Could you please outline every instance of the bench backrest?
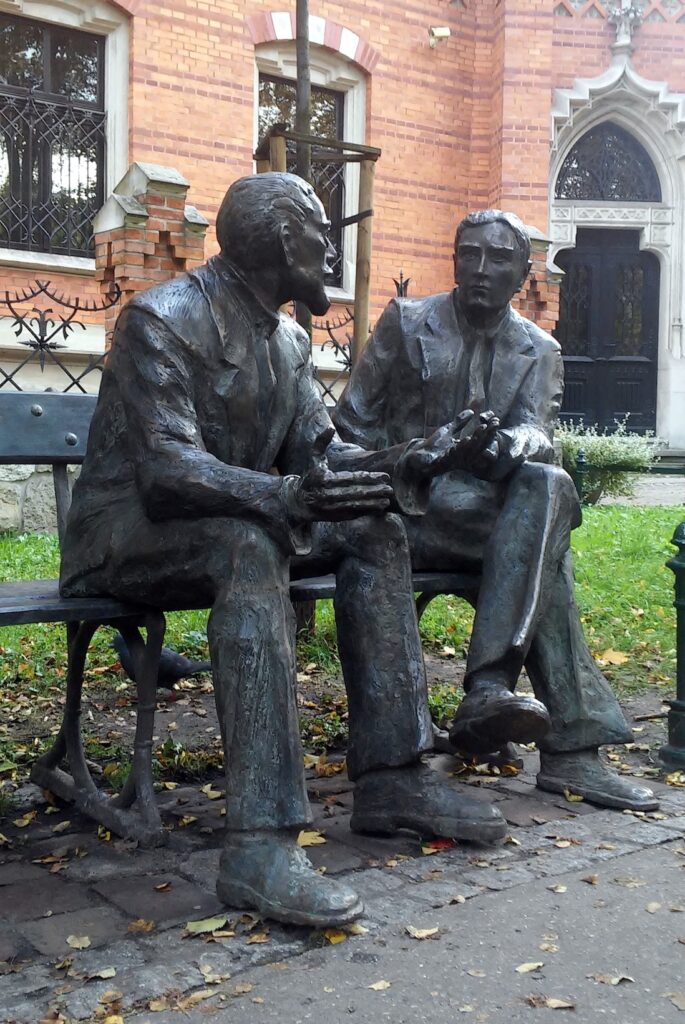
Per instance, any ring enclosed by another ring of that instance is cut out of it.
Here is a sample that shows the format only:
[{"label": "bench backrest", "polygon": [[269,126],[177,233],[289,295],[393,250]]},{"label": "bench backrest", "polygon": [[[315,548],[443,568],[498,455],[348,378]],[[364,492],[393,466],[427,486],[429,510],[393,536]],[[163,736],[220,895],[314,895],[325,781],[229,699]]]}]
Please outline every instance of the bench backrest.
[{"label": "bench backrest", "polygon": [[0,464],[80,464],[84,459],[89,429],[98,396],[52,392],[0,392]]},{"label": "bench backrest", "polygon": [[0,464],[35,464],[52,466],[56,501],[58,534],[62,541],[71,498],[67,475],[67,465],[82,463],[85,456],[89,430],[98,396],[55,392],[0,392]]}]

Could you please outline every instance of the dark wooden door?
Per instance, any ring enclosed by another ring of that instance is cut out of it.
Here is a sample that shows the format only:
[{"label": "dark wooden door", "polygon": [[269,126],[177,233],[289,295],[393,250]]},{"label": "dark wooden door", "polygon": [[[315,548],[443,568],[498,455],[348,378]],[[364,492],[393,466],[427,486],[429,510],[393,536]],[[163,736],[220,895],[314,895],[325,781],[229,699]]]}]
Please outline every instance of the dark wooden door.
[{"label": "dark wooden door", "polygon": [[559,324],[554,334],[562,347],[565,371],[565,391],[560,419],[578,421],[610,428],[627,416],[629,429],[642,431],[655,429],[660,268],[655,254],[639,251],[639,231],[603,229],[579,229],[575,248],[561,251],[555,261],[565,273],[561,286]]}]

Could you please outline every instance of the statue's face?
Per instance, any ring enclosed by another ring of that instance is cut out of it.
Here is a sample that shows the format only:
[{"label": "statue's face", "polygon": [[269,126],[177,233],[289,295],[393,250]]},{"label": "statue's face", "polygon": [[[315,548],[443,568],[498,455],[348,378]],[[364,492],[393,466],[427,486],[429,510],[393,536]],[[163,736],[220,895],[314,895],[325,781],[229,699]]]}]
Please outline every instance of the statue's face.
[{"label": "statue's face", "polygon": [[320,202],[316,198],[312,211],[303,224],[293,223],[287,237],[285,244],[285,257],[288,270],[290,298],[304,303],[316,317],[326,313],[330,305],[325,288],[325,278],[330,272],[329,260],[335,255],[335,251],[329,240],[330,223]]},{"label": "statue's face", "polygon": [[460,301],[467,313],[477,317],[488,317],[504,310],[525,279],[527,269],[522,264],[521,256],[514,233],[505,223],[494,222],[465,228],[461,234],[455,256],[455,275],[459,288]]}]

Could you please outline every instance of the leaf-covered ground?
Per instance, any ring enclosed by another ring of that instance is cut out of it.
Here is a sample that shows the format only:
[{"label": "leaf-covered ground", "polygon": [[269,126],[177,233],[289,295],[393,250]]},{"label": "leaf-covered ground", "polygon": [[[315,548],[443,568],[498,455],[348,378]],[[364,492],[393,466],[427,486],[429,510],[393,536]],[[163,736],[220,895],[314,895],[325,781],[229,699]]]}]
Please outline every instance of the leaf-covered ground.
[{"label": "leaf-covered ground", "polygon": [[[591,650],[622,698],[639,696],[651,700],[648,710],[673,692],[675,675],[675,615],[673,607],[673,574],[664,564],[674,551],[669,541],[683,516],[682,507],[591,507],[573,538],[578,602]],[[25,777],[29,765],[57,728],[61,714],[65,669],[64,627],[58,624],[5,628],[0,635],[0,780]],[[85,716],[92,733],[86,751],[116,785],[126,770],[135,715],[134,689],[123,676],[107,628],[96,634],[85,678]],[[344,747],[346,736],[346,703],[337,658],[331,602],[320,602],[315,637],[299,643],[298,685],[305,747],[316,752]],[[161,703],[157,721],[157,759],[160,775],[173,778],[197,778],[220,763],[220,743],[208,676],[181,685],[175,702]],[[465,602],[444,596],[431,603],[421,622],[434,718],[443,724],[451,717],[458,702],[472,614]],[[40,535],[0,536],[0,580],[30,579],[57,575],[59,551],[55,537]],[[206,657],[205,611],[169,614],[167,645],[193,657]]]}]

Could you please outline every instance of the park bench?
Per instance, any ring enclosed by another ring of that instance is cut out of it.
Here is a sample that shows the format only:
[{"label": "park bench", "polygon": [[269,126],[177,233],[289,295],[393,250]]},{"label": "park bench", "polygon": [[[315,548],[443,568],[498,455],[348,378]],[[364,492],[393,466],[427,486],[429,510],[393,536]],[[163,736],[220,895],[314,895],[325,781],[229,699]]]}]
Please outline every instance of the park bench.
[{"label": "park bench", "polygon": [[[159,658],[165,634],[165,611],[188,610],[192,606],[155,608],[121,602],[111,598],[67,598],[60,596],[57,579],[0,583],[0,626],[61,622],[66,626],[67,665],[65,705],[61,727],[51,748],[32,765],[31,781],[73,804],[86,815],[120,836],[137,839],[141,845],[156,846],[166,839],[154,793],[152,749]],[[119,630],[127,643],[136,667],[137,715],[131,771],[119,795],[109,796],[96,786],[87,764],[81,732],[81,700],[84,670],[90,642],[98,627],[105,625]],[[0,392],[0,464],[36,464],[52,466],[57,512],[58,536],[62,540],[70,501],[67,467],[82,463],[97,396],[51,392]],[[432,597],[446,593],[474,597],[479,581],[476,575],[455,573],[415,573],[413,578],[419,618]],[[291,595],[293,602],[311,602],[335,596],[335,576],[292,580]]]}]

